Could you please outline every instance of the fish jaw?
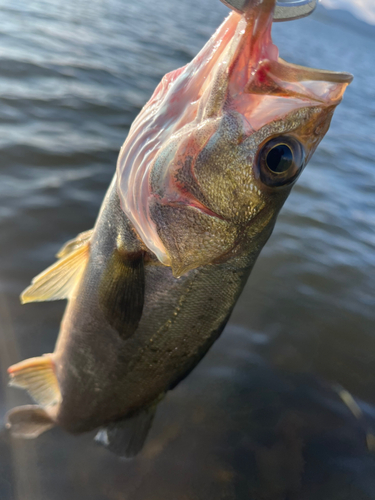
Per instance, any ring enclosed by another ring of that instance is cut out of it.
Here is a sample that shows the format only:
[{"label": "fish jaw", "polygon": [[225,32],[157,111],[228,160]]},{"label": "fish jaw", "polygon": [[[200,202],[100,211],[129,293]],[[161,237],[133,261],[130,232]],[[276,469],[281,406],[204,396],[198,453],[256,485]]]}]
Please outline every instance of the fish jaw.
[{"label": "fish jaw", "polygon": [[[341,100],[346,87],[352,79],[351,75],[307,68],[290,64],[280,59],[278,49],[272,42],[271,31],[275,0],[260,0],[251,3],[243,16],[232,12],[198,55],[186,66],[166,75],[134,123],[120,153],[117,167],[118,191],[122,208],[131,220],[144,243],[163,264],[171,266],[175,275],[180,275],[190,269],[214,262],[238,244],[246,226],[263,211],[269,224],[288,196],[288,189],[272,191],[261,182],[257,166],[257,159],[266,142],[282,134],[292,136],[301,144],[306,164],[327,131],[334,109]],[[258,227],[263,231],[266,223]]]}]

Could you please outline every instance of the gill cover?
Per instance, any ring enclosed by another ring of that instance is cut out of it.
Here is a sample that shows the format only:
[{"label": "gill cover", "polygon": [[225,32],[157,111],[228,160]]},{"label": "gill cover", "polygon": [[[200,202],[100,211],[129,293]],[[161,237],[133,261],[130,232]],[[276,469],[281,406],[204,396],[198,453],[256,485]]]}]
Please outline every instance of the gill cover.
[{"label": "gill cover", "polygon": [[290,64],[279,58],[277,47],[272,43],[271,32],[275,0],[259,0],[253,2],[243,16],[233,11],[190,64],[166,75],[133,124],[119,155],[117,166],[117,187],[122,207],[145,244],[163,264],[170,265],[176,277],[190,269],[213,262],[236,245],[244,229],[265,207],[269,200],[263,191],[264,186],[254,168],[258,152],[267,140],[282,133],[296,136],[303,144],[305,164],[328,129],[334,106],[339,103],[346,87],[352,78],[349,74],[310,69]]}]

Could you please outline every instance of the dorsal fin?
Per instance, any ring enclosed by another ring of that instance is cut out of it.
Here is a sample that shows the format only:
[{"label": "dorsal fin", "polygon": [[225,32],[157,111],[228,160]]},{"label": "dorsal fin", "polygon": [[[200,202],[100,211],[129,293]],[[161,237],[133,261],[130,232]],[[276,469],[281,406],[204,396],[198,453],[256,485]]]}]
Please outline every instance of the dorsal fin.
[{"label": "dorsal fin", "polygon": [[49,301],[69,298],[73,289],[78,282],[86,266],[89,256],[89,238],[78,240],[86,232],[79,235],[77,239],[69,241],[60,251],[58,255],[63,256],[57,262],[38,275],[32,280],[32,284],[22,293],[21,298],[22,303],[42,301]]},{"label": "dorsal fin", "polygon": [[10,378],[9,385],[12,386],[26,389],[34,400],[42,407],[53,406],[57,404],[61,401],[61,395],[57,378],[55,372],[54,362],[49,354],[44,356],[27,359],[9,367],[8,371]]}]

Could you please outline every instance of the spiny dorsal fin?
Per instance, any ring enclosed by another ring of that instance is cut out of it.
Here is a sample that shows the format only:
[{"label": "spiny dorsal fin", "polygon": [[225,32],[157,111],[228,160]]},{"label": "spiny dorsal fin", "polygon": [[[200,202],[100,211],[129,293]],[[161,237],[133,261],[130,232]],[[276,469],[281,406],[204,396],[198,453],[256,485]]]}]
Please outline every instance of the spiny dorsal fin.
[{"label": "spiny dorsal fin", "polygon": [[63,246],[56,255],[58,259],[65,257],[82,246],[89,242],[91,238],[93,233],[93,229],[81,233],[75,238],[68,241]]},{"label": "spiny dorsal fin", "polygon": [[41,434],[50,429],[55,425],[53,421],[43,409],[36,405],[26,405],[24,406],[16,407],[7,413],[5,419],[6,423],[6,427],[10,432],[12,436],[16,438],[33,439],[37,437]]},{"label": "spiny dorsal fin", "polygon": [[69,298],[72,291],[82,275],[89,257],[89,241],[87,240],[80,245],[76,245],[73,249],[73,243],[68,242],[69,250],[64,250],[65,246],[59,253],[65,255],[54,264],[33,279],[31,285],[21,294],[21,303],[56,300]]},{"label": "spiny dorsal fin", "polygon": [[61,395],[57,378],[55,374],[55,366],[49,354],[44,356],[27,359],[8,368],[8,372],[10,376],[9,386],[12,386],[26,389],[34,400],[42,407],[52,406],[61,402]]}]

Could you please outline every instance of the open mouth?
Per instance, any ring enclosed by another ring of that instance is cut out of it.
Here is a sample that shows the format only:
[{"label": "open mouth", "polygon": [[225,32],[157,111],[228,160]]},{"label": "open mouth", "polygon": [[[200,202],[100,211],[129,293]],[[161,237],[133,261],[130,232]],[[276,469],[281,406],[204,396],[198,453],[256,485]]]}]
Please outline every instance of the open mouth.
[{"label": "open mouth", "polygon": [[[292,111],[303,108],[322,107],[328,110],[339,103],[347,86],[353,79],[351,74],[309,68],[289,63],[280,58],[278,48],[272,42],[271,32],[276,0],[250,0],[243,15],[233,11],[193,60],[186,66],[166,75],[155,91],[153,95],[134,122],[119,155],[117,166],[117,188],[122,208],[129,218],[147,247],[164,263],[168,265],[169,259],[149,210],[151,200],[158,197],[167,204],[175,203],[191,205],[210,216],[219,217],[203,202],[184,198],[171,180],[176,169],[177,150],[183,156],[188,155],[183,149],[181,136],[188,136],[191,130],[198,131],[191,155],[197,156],[214,132],[216,124],[224,114],[236,111],[243,121],[244,138],[271,122],[281,120]],[[152,186],[151,171],[156,179]]]},{"label": "open mouth", "polygon": [[310,68],[289,63],[280,58],[278,48],[272,41],[271,32],[276,0],[257,0],[248,2],[248,7],[242,15],[233,12],[226,21],[227,31],[235,30],[224,48],[226,37],[222,36],[220,48],[222,52],[216,77],[219,81],[215,86],[224,88],[222,105],[240,112],[246,118],[253,129],[257,130],[267,121],[279,119],[291,110],[301,107],[321,105],[326,106],[336,105],[340,102],[347,86],[354,79],[350,73]]},{"label": "open mouth", "polygon": [[[236,45],[231,49],[231,62],[228,66],[229,93],[234,95],[238,92],[239,74],[241,74],[241,83],[246,94],[251,94],[316,100],[330,105],[341,99],[346,87],[353,79],[352,75],[348,73],[309,68],[289,63],[280,58],[278,48],[272,43],[271,31],[276,0],[261,0],[257,2],[249,2],[249,7],[238,22],[237,31],[233,38],[232,44]],[[231,90],[231,79],[233,81]]]},{"label": "open mouth", "polygon": [[[221,0],[231,8],[235,10],[247,20],[247,28],[248,34],[246,43],[251,46],[251,50],[254,56],[264,55],[264,48],[271,43],[270,31],[271,31],[272,22],[278,19],[281,15],[281,11],[289,10],[293,13],[292,18],[297,18],[309,14],[316,7],[316,2],[309,0],[295,0],[292,2],[284,1],[278,5],[275,0]],[[275,50],[269,59],[282,65],[284,71],[279,70],[277,71],[274,64],[273,69],[283,79],[292,81],[321,80],[334,83],[345,83],[349,84],[353,78],[351,74],[344,72],[334,72],[326,70],[316,69],[290,64],[282,60],[275,57]],[[289,18],[285,14],[283,19]],[[297,15],[299,12],[301,16]]]}]

